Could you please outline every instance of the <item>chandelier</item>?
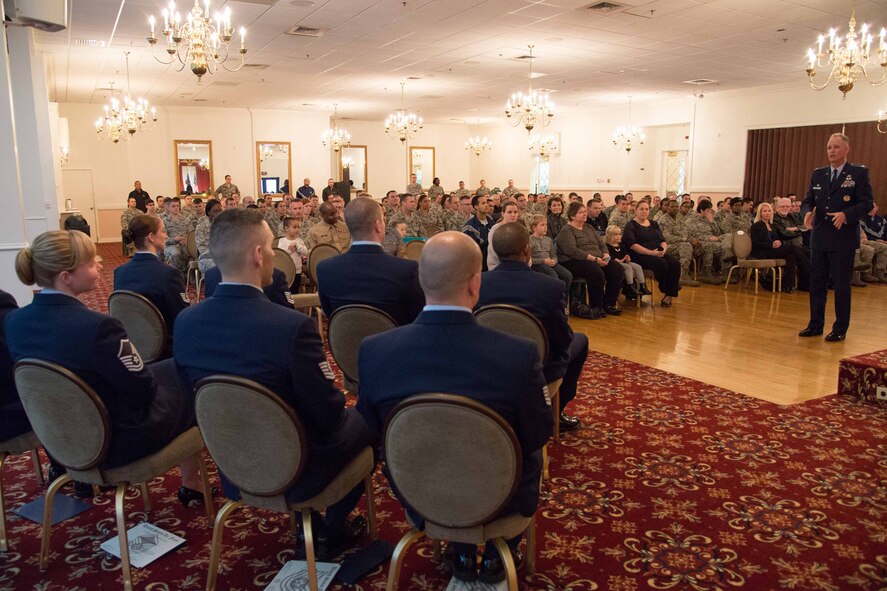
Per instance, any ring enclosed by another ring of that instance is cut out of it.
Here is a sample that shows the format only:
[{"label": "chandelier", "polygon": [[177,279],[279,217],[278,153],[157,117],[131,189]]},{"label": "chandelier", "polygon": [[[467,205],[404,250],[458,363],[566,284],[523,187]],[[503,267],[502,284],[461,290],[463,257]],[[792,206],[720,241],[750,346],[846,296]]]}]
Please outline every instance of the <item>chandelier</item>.
[{"label": "chandelier", "polygon": [[260,161],[262,162],[266,159],[271,157],[273,154],[273,148],[269,145],[266,144],[261,146],[260,151]]},{"label": "chandelier", "polygon": [[[824,54],[824,35],[818,37],[818,52],[814,53],[813,48],[808,49],[808,66],[806,70],[811,87],[816,90],[822,90],[834,79],[844,98],[852,89],[856,80],[861,77],[875,87],[887,81],[887,43],[885,37],[887,30],[882,28],[879,35],[878,50],[872,53],[873,36],[869,31],[869,24],[863,24],[857,36],[856,29],[855,10],[849,20],[849,29],[844,38],[838,37],[836,29],[829,30],[828,49]],[[827,68],[832,67],[824,84],[818,85],[814,82],[817,68]],[[878,65],[884,70],[879,79],[870,77],[866,67]]]},{"label": "chandelier", "polygon": [[337,110],[337,104],[334,103],[333,128],[325,131],[322,137],[322,143],[325,148],[331,149],[335,152],[339,152],[341,148],[350,146],[351,136],[345,129],[338,129],[336,122]]},{"label": "chandelier", "polygon": [[389,115],[384,124],[386,133],[390,137],[397,137],[402,143],[409,137],[414,137],[423,126],[423,119],[412,113],[407,114],[405,110],[404,101],[404,89],[405,83],[401,82],[401,90],[402,106],[399,112]]},{"label": "chandelier", "polygon": [[529,91],[526,96],[519,92],[511,96],[506,105],[505,114],[511,124],[515,127],[522,124],[529,133],[537,123],[547,127],[554,115],[554,105],[547,93],[541,94],[533,90],[532,85],[533,73],[532,69],[534,45],[530,44],[528,47],[530,51],[529,59],[530,69],[530,76]]},{"label": "chandelier", "polygon": [[182,25],[180,14],[175,11],[175,3],[171,1],[168,8],[164,8],[162,12],[164,24],[161,34],[166,39],[166,57],[154,55],[154,49],[158,42],[155,32],[155,19],[153,15],[149,18],[150,34],[146,39],[152,47],[152,54],[160,63],[171,64],[178,60],[177,71],[181,71],[187,64],[200,81],[207,72],[213,75],[219,66],[232,73],[243,67],[246,52],[245,43],[245,29],[240,26],[240,63],[232,69],[225,65],[229,55],[229,47],[234,31],[231,25],[231,8],[226,8],[224,14],[216,13],[212,19],[209,13],[210,0],[205,0],[205,13],[196,0],[194,6],[187,15],[186,22]]},{"label": "chandelier", "polygon": [[96,130],[98,139],[108,139],[116,143],[133,135],[138,131],[150,131],[157,120],[156,109],[151,107],[149,111],[148,101],[142,98],[135,102],[129,97],[130,83],[128,60],[129,52],[125,52],[127,79],[127,95],[122,97],[123,101],[113,96],[113,82],[111,82],[111,99],[110,104],[104,107],[104,116],[98,118],[96,122]]},{"label": "chandelier", "polygon": [[879,111],[878,114],[877,131],[883,134],[887,134],[887,114],[883,111]]},{"label": "chandelier", "polygon": [[492,149],[492,144],[487,137],[481,138],[479,134],[479,121],[478,119],[477,128],[478,134],[473,137],[470,136],[465,145],[466,150],[473,152],[476,156],[480,156],[484,152]]},{"label": "chandelier", "polygon": [[646,139],[646,137],[641,128],[635,126],[631,126],[631,98],[629,95],[628,126],[621,126],[616,129],[613,136],[613,143],[619,149],[623,149],[628,153],[637,145],[643,145]]},{"label": "chandelier", "polygon": [[530,153],[540,157],[544,160],[548,160],[551,154],[557,151],[559,147],[558,144],[557,139],[554,135],[550,134],[543,137],[539,134],[532,134],[529,139],[528,146]]}]

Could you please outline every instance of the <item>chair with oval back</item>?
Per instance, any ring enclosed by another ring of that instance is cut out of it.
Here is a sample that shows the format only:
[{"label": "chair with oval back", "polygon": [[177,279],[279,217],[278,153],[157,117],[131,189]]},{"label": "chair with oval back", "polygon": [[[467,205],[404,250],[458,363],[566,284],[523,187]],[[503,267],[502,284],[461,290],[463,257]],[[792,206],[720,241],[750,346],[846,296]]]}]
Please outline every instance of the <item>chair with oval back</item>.
[{"label": "chair with oval back", "polygon": [[273,247],[274,267],[282,271],[286,277],[287,287],[291,288],[295,279],[297,272],[296,266],[290,254],[282,249]]},{"label": "chair with oval back", "polygon": [[396,591],[405,551],[423,535],[431,539],[479,545],[492,539],[505,565],[508,590],[518,590],[516,567],[505,540],[527,531],[527,572],[532,574],[535,559],[533,518],[518,514],[500,515],[517,488],[521,472],[522,455],[520,445],[513,430],[504,419],[485,405],[465,397],[447,394],[431,393],[412,396],[398,404],[390,414],[383,437],[384,452],[391,479],[405,503],[425,519],[424,531],[414,527],[401,538],[391,559],[387,590]]},{"label": "chair with oval back", "polygon": [[199,457],[207,515],[212,519],[214,510],[206,467],[202,460],[203,440],[196,426],[186,430],[161,450],[128,464],[106,469],[101,465],[107,454],[111,437],[110,417],[104,402],[86,382],[69,370],[54,363],[35,359],[24,359],[15,364],[15,381],[24,408],[34,431],[49,455],[66,468],[68,472],[52,482],[46,494],[39,565],[45,571],[48,561],[54,496],[60,488],[72,479],[96,486],[116,486],[116,517],[120,548],[124,587],[128,591],[133,588],[124,507],[126,489],[132,484],[139,484],[147,513],[151,511],[146,482],[168,471],[190,457]]},{"label": "chair with oval back", "polygon": [[422,251],[424,247],[425,242],[421,240],[413,240],[406,244],[404,252],[404,258],[416,261],[418,262],[420,260]]},{"label": "chair with oval back", "polygon": [[786,263],[784,259],[748,259],[752,249],[752,239],[746,231],[738,230],[733,233],[732,238],[733,250],[738,262],[729,269],[724,288],[727,289],[730,284],[730,279],[734,270],[747,270],[745,285],[747,287],[751,277],[751,270],[754,270],[755,280],[755,293],[759,292],[759,274],[761,269],[772,269],[774,277],[771,288],[774,293],[782,288],[782,281],[783,269]]},{"label": "chair with oval back", "polygon": [[120,320],[129,338],[141,355],[145,363],[149,363],[159,360],[168,347],[169,341],[168,329],[162,315],[153,303],[144,296],[135,292],[127,290],[118,290],[111,293],[108,300],[108,312],[111,317]]},{"label": "chair with oval back", "polygon": [[439,225],[435,224],[429,224],[425,226],[426,234],[427,238],[430,238],[435,235],[442,232],[443,230]]},{"label": "chair with oval back", "polygon": [[397,324],[392,317],[383,311],[371,306],[362,304],[353,304],[340,307],[333,313],[328,322],[328,341],[333,358],[343,374],[346,391],[358,395],[358,352],[363,338],[395,328]]},{"label": "chair with oval back", "polygon": [[[37,448],[42,445],[33,431],[28,432],[9,439],[0,443],[0,476],[2,476],[2,471],[6,458],[10,455],[17,455],[31,451],[32,459],[39,484],[43,484],[43,475]],[[8,545],[5,514],[5,506],[2,487],[2,483],[0,483],[0,552],[6,552],[8,549]]]},{"label": "chair with oval back", "polygon": [[298,481],[307,462],[307,439],[304,427],[292,408],[274,393],[256,382],[241,377],[218,375],[205,378],[197,383],[196,406],[197,421],[211,456],[223,473],[242,492],[240,501],[228,501],[218,513],[213,530],[207,587],[207,591],[215,589],[225,523],[230,513],[242,505],[291,514],[301,512],[308,567],[309,588],[314,591],[318,589],[311,512],[328,507],[340,500],[362,481],[365,485],[370,534],[376,536],[375,510],[371,477],[374,470],[373,450],[369,446],[361,451],[327,487],[312,499],[296,502],[287,502],[285,493]]},{"label": "chair with oval back", "polygon": [[190,284],[192,274],[194,277],[194,282],[197,293],[198,302],[200,298],[200,292],[203,276],[199,269],[198,264],[199,252],[196,241],[196,230],[192,230],[187,234],[186,241],[186,248],[191,260],[188,263],[188,270],[186,276],[186,291]]},{"label": "chair with oval back", "polygon": [[336,247],[330,244],[318,244],[309,251],[308,260],[308,271],[309,277],[316,287],[317,283],[316,275],[317,265],[323,260],[337,256],[341,253]]}]

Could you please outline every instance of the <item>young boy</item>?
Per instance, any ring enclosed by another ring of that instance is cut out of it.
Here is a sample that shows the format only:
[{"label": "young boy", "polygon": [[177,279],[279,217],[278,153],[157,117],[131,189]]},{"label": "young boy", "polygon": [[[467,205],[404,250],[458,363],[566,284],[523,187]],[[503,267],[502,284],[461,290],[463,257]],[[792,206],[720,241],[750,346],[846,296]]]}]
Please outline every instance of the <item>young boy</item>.
[{"label": "young boy", "polygon": [[405,247],[403,239],[406,235],[406,229],[407,227],[405,222],[399,222],[389,227],[383,245],[383,249],[387,254],[403,258],[405,251]]},{"label": "young boy", "polygon": [[288,217],[284,219],[283,224],[285,235],[279,239],[277,248],[289,253],[295,265],[296,271],[296,275],[292,285],[294,286],[294,291],[298,291],[301,282],[302,268],[303,263],[307,263],[308,250],[303,240],[299,235],[300,231],[300,222],[296,218]]},{"label": "young boy", "polygon": [[533,215],[531,222],[531,228],[530,243],[532,251],[532,270],[563,280],[568,295],[570,292],[570,287],[572,280],[571,272],[557,263],[557,256],[552,239],[547,236],[547,218],[542,215]]}]

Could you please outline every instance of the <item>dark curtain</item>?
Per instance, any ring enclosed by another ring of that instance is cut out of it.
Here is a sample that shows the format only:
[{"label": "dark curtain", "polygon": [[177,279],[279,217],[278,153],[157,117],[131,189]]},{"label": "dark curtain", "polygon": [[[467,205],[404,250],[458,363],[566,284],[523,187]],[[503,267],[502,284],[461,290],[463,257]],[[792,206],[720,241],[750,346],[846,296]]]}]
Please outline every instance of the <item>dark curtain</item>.
[{"label": "dark curtain", "polygon": [[[816,168],[827,165],[826,146],[829,136],[842,131],[842,124],[749,130],[743,194],[754,198],[756,202],[793,192],[803,199],[807,192],[812,171]],[[849,137],[851,147],[848,160],[853,163],[865,165],[869,168],[874,197],[882,214],[887,206],[887,134],[877,133],[876,122],[845,123],[843,132]]]}]

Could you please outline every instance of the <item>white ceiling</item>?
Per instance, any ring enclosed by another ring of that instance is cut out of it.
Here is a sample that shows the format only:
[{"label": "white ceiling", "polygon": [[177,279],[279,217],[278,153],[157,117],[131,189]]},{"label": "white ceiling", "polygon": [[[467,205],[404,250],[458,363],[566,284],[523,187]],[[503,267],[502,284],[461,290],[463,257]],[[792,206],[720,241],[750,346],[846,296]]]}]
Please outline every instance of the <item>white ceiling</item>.
[{"label": "white ceiling", "polygon": [[[702,88],[708,93],[792,82],[806,85],[804,54],[820,34],[835,26],[844,34],[852,7],[849,0],[613,0],[626,8],[607,14],[594,14],[584,8],[599,0],[233,0],[211,3],[211,11],[230,7],[234,27],[246,26],[247,68],[205,76],[201,85],[188,68],[180,72],[155,60],[146,41],[150,14],[161,20],[162,0],[69,0],[70,28],[62,33],[37,33],[37,49],[47,53],[50,101],[105,103],[111,80],[117,90],[126,84],[124,51],[129,51],[133,96],[145,96],[154,105],[230,106],[330,112],[337,102],[340,118],[380,119],[400,106],[400,82],[406,81],[406,107],[432,122],[503,118],[504,104],[511,93],[528,89],[529,63],[513,59],[528,52],[527,43],[535,43],[534,88],[549,88],[560,112],[626,101],[629,94],[638,102],[691,94],[696,88],[683,81],[705,77],[719,82]],[[887,27],[887,0],[853,0],[858,21]],[[296,25],[327,30],[321,38],[295,37],[284,33]],[[104,47],[77,46],[78,39],[104,42]],[[180,0],[176,9],[184,15],[192,5],[189,0]]]}]

